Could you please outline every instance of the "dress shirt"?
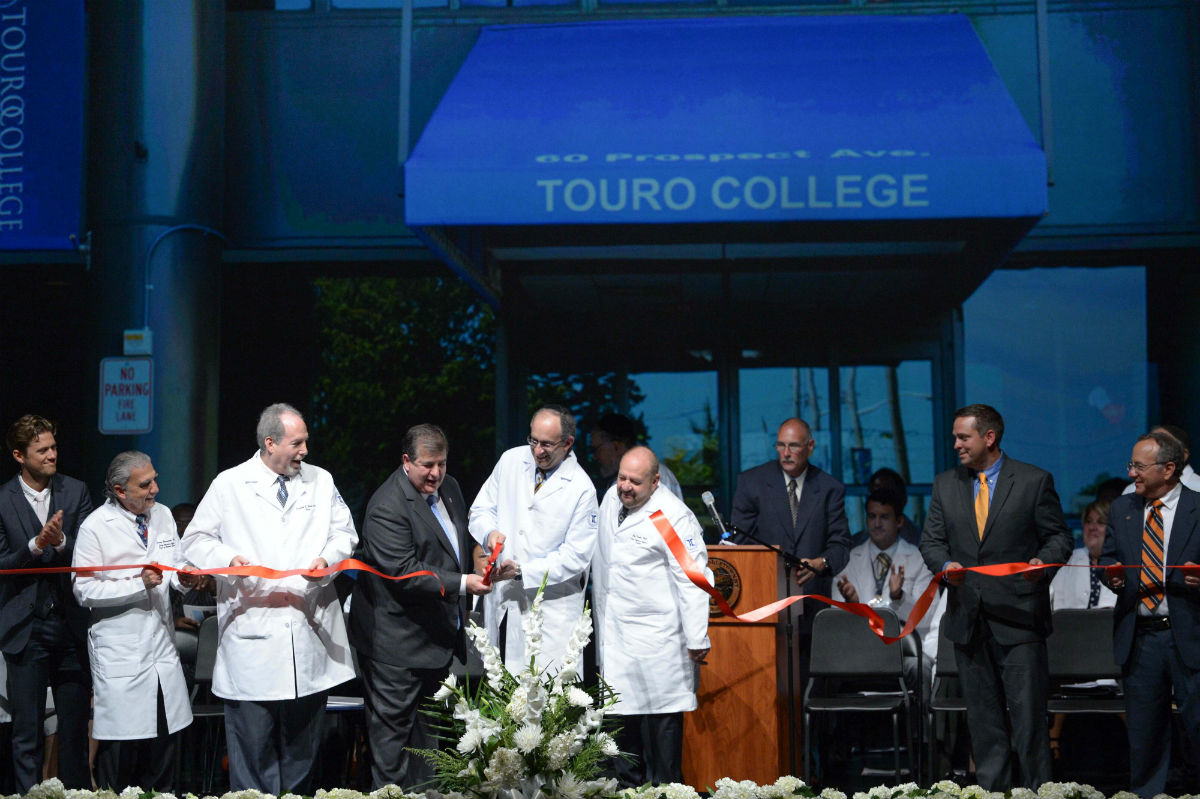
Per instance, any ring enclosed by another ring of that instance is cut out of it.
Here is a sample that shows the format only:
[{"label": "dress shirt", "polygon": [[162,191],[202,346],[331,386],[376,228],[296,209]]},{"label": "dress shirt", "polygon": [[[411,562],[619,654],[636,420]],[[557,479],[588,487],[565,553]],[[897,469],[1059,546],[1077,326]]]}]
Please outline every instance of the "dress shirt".
[{"label": "dress shirt", "polygon": [[[35,491],[21,479],[20,484],[23,492],[43,527],[50,517],[49,506],[51,499],[51,489],[49,485],[41,491]],[[36,536],[29,541],[30,554],[40,557],[44,551],[36,546]],[[66,545],[65,536],[63,541],[53,547],[60,553]],[[39,510],[39,505],[41,501],[45,501],[44,515]]]},{"label": "dress shirt", "polygon": [[[1004,461],[1004,456],[1002,452],[1000,457],[990,466],[982,472],[985,476],[988,487],[988,498],[989,510],[991,501],[995,494],[997,478]],[[973,488],[973,499],[977,497],[980,489],[978,477],[978,472],[974,473]]]},{"label": "dress shirt", "polygon": [[[1175,513],[1181,494],[1181,484],[1177,483],[1174,488],[1161,498],[1163,505],[1160,511],[1163,525],[1163,541],[1164,567],[1179,564],[1171,564],[1166,561],[1166,554],[1169,550],[1169,542]],[[1165,590],[1162,599],[1156,609],[1152,612],[1139,601],[1137,605],[1138,616],[1168,616],[1168,603],[1167,594]],[[1147,498],[1143,518],[1143,528],[1149,516],[1153,501]],[[1164,568],[1164,586],[1169,573],[1169,568]]]},{"label": "dress shirt", "polygon": [[[460,543],[454,538],[454,534],[450,531],[455,528],[450,520],[450,515],[439,491],[436,495],[437,518],[451,543],[451,547],[458,559],[461,567],[463,560]],[[467,574],[460,574],[459,592],[460,596],[467,594],[466,584],[467,580]]]},{"label": "dress shirt", "polygon": [[788,489],[788,485],[793,479],[796,480],[796,495],[798,503],[802,495],[806,476],[808,471],[807,463],[803,472],[794,478],[786,473],[781,467],[780,471],[783,476],[785,491]]}]

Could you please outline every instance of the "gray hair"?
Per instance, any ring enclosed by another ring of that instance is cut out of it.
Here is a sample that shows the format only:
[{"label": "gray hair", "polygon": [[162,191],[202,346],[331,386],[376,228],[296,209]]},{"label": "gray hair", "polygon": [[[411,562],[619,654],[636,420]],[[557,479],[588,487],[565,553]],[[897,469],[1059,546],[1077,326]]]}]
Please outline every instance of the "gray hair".
[{"label": "gray hair", "polygon": [[106,472],[104,490],[105,496],[117,503],[119,499],[114,489],[115,486],[127,487],[133,470],[151,464],[151,458],[141,451],[132,450],[122,452],[113,458]]},{"label": "gray hair", "polygon": [[541,414],[545,413],[557,416],[560,422],[561,434],[560,439],[564,441],[575,436],[576,430],[576,422],[574,414],[564,406],[555,404],[547,404],[538,409],[531,418],[531,421]]},{"label": "gray hair", "polygon": [[1157,444],[1156,462],[1164,463],[1169,462],[1175,465],[1174,478],[1178,480],[1186,463],[1183,445],[1179,440],[1169,433],[1155,430],[1140,436],[1137,442],[1152,441]]},{"label": "gray hair", "polygon": [[282,420],[283,415],[292,414],[303,420],[302,414],[292,406],[286,403],[275,403],[264,409],[260,416],[256,430],[257,442],[260,452],[266,452],[265,440],[269,438],[278,442],[284,437],[284,426]]}]

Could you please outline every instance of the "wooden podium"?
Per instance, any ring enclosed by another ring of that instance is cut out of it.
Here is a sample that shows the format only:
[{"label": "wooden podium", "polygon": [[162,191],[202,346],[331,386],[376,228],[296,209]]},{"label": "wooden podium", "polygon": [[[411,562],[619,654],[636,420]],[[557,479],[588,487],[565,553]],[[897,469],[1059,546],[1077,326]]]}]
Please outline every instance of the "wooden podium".
[{"label": "wooden podium", "polygon": [[[708,633],[713,647],[700,671],[697,710],[684,714],[683,772],[684,782],[703,792],[722,777],[768,784],[785,774],[797,774],[802,765],[800,700],[803,688],[798,683],[795,653],[791,659],[795,697],[788,697],[788,675],[787,616],[798,616],[799,604],[757,623],[738,622],[721,615],[713,604]],[[768,604],[788,594],[789,574],[779,555],[760,545],[735,546],[709,545],[709,567],[714,573],[715,587],[725,595],[737,614]],[[789,728],[788,701],[794,707],[795,734]]]}]

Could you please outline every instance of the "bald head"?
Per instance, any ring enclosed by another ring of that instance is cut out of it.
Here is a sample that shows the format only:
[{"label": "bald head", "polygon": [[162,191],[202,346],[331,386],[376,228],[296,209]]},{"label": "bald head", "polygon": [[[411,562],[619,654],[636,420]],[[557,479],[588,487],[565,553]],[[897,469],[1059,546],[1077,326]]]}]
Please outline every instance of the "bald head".
[{"label": "bald head", "polygon": [[630,511],[636,510],[646,504],[659,485],[659,461],[653,452],[646,446],[638,446],[631,449],[622,457],[617,476],[617,486],[618,496],[623,506]]},{"label": "bald head", "polygon": [[791,477],[797,477],[804,472],[814,448],[814,443],[809,425],[799,418],[792,418],[785,421],[780,427],[777,435],[776,448],[779,458],[779,463],[784,472]]}]

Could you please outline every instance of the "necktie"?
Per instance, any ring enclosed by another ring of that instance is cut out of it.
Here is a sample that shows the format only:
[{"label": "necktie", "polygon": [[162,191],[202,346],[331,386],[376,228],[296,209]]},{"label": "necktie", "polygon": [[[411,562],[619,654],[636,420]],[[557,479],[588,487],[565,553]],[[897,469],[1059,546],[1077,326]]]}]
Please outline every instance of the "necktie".
[{"label": "necktie", "polygon": [[975,514],[977,525],[979,538],[982,539],[987,520],[989,508],[989,490],[986,476],[983,472],[979,472],[979,489],[975,499]]},{"label": "necktie", "polygon": [[618,518],[617,521],[619,527],[626,518],[628,514],[628,510],[626,507],[622,506],[618,514]]},{"label": "necktie", "polygon": [[1093,567],[1090,571],[1090,588],[1087,608],[1096,608],[1099,601],[1101,584],[1100,579],[1100,570]]},{"label": "necktie", "polygon": [[790,478],[788,484],[788,498],[790,509],[792,523],[794,528],[797,521],[798,515],[798,504],[799,500],[797,490],[798,486],[796,478]]},{"label": "necktie", "polygon": [[882,597],[884,588],[889,577],[892,564],[892,559],[886,552],[879,552],[876,557],[876,589],[875,593],[877,597]]},{"label": "necktie", "polygon": [[546,473],[540,468],[535,471],[535,484],[534,488],[535,494],[540,489],[546,480]]},{"label": "necktie", "polygon": [[148,520],[147,516],[143,514],[140,514],[135,517],[136,525],[136,530],[143,545],[146,546],[148,538]]},{"label": "necktie", "polygon": [[285,507],[288,496],[287,483],[287,478],[283,475],[279,475],[276,481],[279,485],[277,493],[277,498],[281,507]]},{"label": "necktie", "polygon": [[438,509],[436,494],[431,494],[427,496],[426,500],[432,512],[444,531],[456,556],[456,560],[461,563],[461,554],[457,539],[457,534],[455,528],[444,518]]},{"label": "necktie", "polygon": [[1151,612],[1155,611],[1162,600],[1164,592],[1164,570],[1163,523],[1161,512],[1163,505],[1162,500],[1154,500],[1145,524],[1142,542],[1142,567],[1140,571],[1140,583],[1141,603]]},{"label": "necktie", "polygon": [[50,489],[48,488],[31,495],[34,503],[33,506],[38,519],[42,525],[46,524],[49,515],[48,513],[50,494]]}]

